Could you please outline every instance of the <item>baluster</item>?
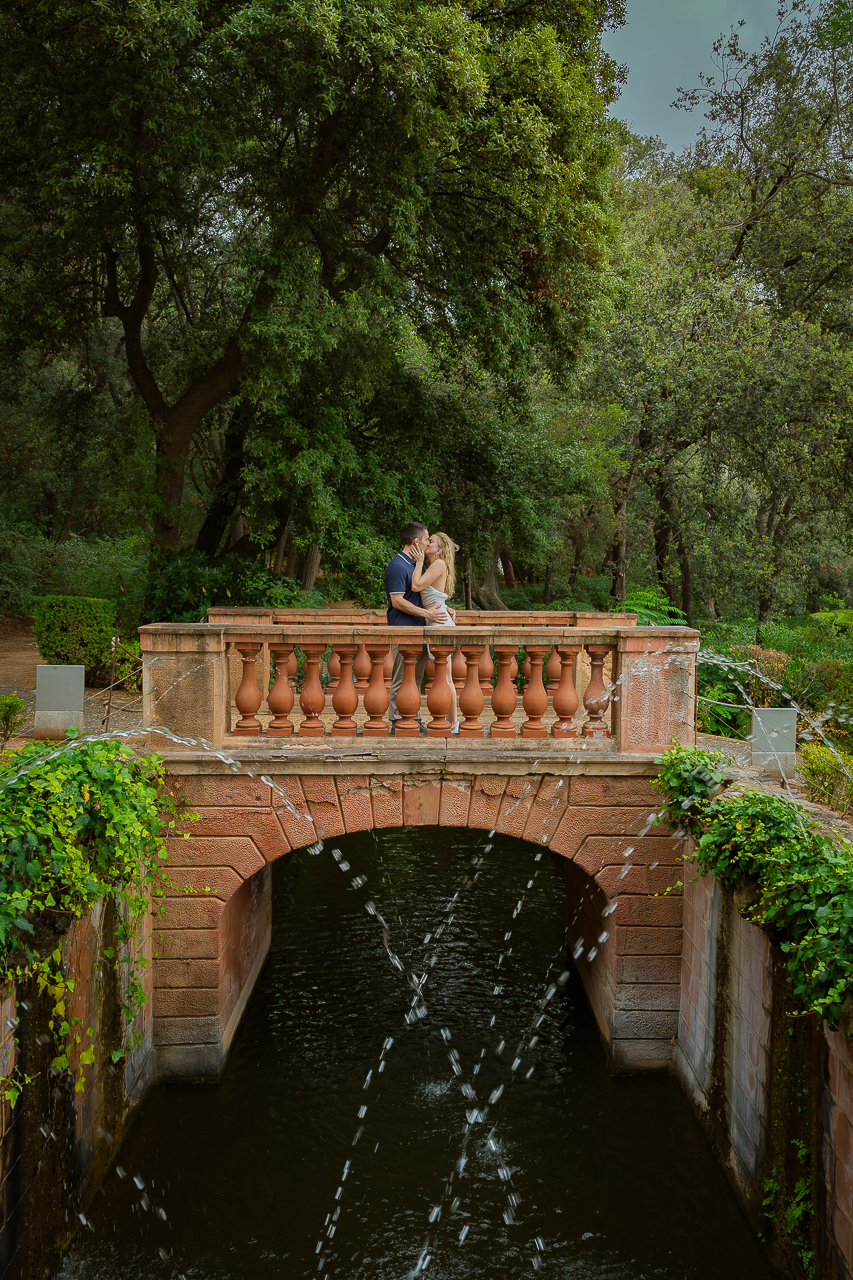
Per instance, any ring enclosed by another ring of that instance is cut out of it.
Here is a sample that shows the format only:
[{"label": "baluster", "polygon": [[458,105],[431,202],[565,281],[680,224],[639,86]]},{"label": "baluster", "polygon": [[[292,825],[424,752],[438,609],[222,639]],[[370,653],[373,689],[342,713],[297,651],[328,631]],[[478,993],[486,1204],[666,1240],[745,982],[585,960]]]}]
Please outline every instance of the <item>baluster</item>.
[{"label": "baluster", "polygon": [[329,682],[327,686],[327,692],[331,691],[333,692],[337,689],[341,673],[341,663],[339,653],[334,646],[328,662],[328,668]]},{"label": "baluster", "polygon": [[547,708],[548,696],[545,690],[542,677],[542,662],[549,645],[527,645],[526,649],[530,666],[530,676],[523,695],[523,704],[527,717],[521,728],[522,737],[547,737],[547,728],[541,718]]},{"label": "baluster", "polygon": [[427,696],[427,705],[432,717],[427,727],[427,735],[447,737],[452,729],[447,715],[452,706],[452,696],[447,680],[447,664],[453,650],[452,645],[441,645],[433,644],[432,648],[434,656],[434,677]]},{"label": "baluster", "polygon": [[436,672],[436,666],[434,660],[428,656],[425,667],[426,685],[427,696],[434,681]]},{"label": "baluster", "polygon": [[465,718],[460,725],[459,736],[474,737],[484,737],[484,726],[480,719],[485,700],[479,679],[479,666],[483,651],[483,645],[464,645],[463,650],[467,668],[467,676],[464,687],[459,695],[459,707]]},{"label": "baluster", "polygon": [[369,717],[362,730],[363,736],[388,736],[388,724],[385,717],[390,701],[389,689],[384,677],[384,666],[387,659],[391,654],[391,646],[387,643],[369,643],[366,649],[372,668],[369,686],[363,700],[364,709]]},{"label": "baluster", "polygon": [[604,738],[611,736],[603,717],[610,700],[610,693],[604,689],[603,666],[611,646],[601,645],[587,645],[586,648],[590,658],[591,670],[590,681],[585,692],[583,702],[589,718],[583,727],[582,734],[587,737]]},{"label": "baluster", "polygon": [[498,664],[498,679],[491,698],[491,708],[496,717],[491,726],[490,732],[492,737],[515,737],[517,730],[512,718],[517,706],[517,689],[514,683],[514,674],[517,675],[516,646],[495,644],[494,649]]},{"label": "baluster", "polygon": [[525,649],[525,655],[522,667],[522,673],[526,682],[530,681],[532,668],[531,664],[531,660],[526,648]]},{"label": "baluster", "polygon": [[561,665],[561,676],[559,684],[553,696],[553,704],[557,719],[552,730],[553,736],[577,736],[578,731],[573,722],[578,706],[579,701],[575,683],[575,670],[576,658],[580,650],[580,646],[559,644],[559,648],[555,647],[554,652],[558,652]]},{"label": "baluster", "polygon": [[356,679],[355,687],[358,693],[362,694],[368,689],[368,682],[371,675],[371,661],[366,648],[364,644],[360,644],[354,661],[353,668]]},{"label": "baluster", "polygon": [[555,696],[561,677],[561,659],[556,644],[552,649],[548,658],[545,670],[546,677],[545,683],[549,696]]},{"label": "baluster", "polygon": [[487,696],[491,695],[492,689],[491,679],[494,672],[494,663],[492,659],[489,646],[487,644],[480,661],[478,673],[481,691]]},{"label": "baluster", "polygon": [[256,714],[262,702],[262,696],[257,681],[256,658],[261,649],[261,644],[237,643],[235,647],[241,656],[243,667],[241,683],[235,695],[235,704],[242,717],[233,730],[234,734],[242,736],[260,736],[261,726]]},{"label": "baluster", "polygon": [[466,675],[466,664],[464,655],[462,652],[461,647],[457,646],[454,652],[451,665],[451,676],[455,687],[457,691],[461,691],[465,683]]},{"label": "baluster", "polygon": [[300,699],[300,705],[305,717],[299,729],[299,736],[324,736],[325,728],[320,718],[325,706],[325,696],[320,679],[320,672],[325,644],[302,644],[304,656],[305,682]]},{"label": "baluster", "polygon": [[358,726],[352,717],[358,706],[358,693],[352,680],[352,670],[353,662],[358,650],[358,645],[338,645],[333,654],[338,660],[339,679],[333,693],[332,700],[333,707],[338,714],[338,718],[334,723],[331,730],[332,736],[356,736]]},{"label": "baluster", "polygon": [[403,657],[404,667],[402,684],[397,694],[396,703],[400,717],[395,724],[395,737],[414,737],[420,735],[420,726],[415,718],[421,707],[421,695],[417,686],[415,666],[424,644],[421,639],[417,645],[407,644],[399,644],[399,650]]},{"label": "baluster", "polygon": [[393,670],[394,662],[393,653],[390,645],[383,663],[383,678],[386,686],[390,692],[390,687],[393,676]]},{"label": "baluster", "polygon": [[293,724],[289,718],[294,702],[294,693],[291,681],[288,677],[290,659],[295,657],[292,644],[270,644],[269,648],[275,662],[275,678],[267,700],[269,709],[273,712],[273,718],[267,728],[268,736],[290,736],[293,732]]},{"label": "baluster", "polygon": [[298,659],[294,648],[287,662],[287,676],[290,681],[295,690],[295,682],[298,672]]}]

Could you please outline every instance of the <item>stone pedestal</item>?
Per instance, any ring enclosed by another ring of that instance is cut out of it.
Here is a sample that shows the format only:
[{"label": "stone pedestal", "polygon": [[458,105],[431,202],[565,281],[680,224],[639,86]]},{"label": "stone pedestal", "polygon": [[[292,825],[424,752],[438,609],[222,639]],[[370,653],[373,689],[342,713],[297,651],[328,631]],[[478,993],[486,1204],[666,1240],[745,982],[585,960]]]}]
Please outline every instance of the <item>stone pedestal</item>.
[{"label": "stone pedestal", "polygon": [[68,729],[77,728],[82,734],[84,718],[84,697],[85,667],[76,665],[60,665],[42,664],[37,667],[36,706],[34,722],[34,737],[40,739],[63,739]]},{"label": "stone pedestal", "polygon": [[769,773],[781,776],[789,776],[796,767],[796,711],[789,708],[755,708],[752,713],[751,741],[752,753],[752,764],[763,768]]}]

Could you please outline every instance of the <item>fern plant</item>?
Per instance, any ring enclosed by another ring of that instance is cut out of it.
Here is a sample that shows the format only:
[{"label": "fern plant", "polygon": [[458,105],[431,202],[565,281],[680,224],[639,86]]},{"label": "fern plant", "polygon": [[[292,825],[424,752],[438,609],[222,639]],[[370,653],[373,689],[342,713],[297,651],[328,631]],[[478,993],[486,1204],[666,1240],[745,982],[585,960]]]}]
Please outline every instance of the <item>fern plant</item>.
[{"label": "fern plant", "polygon": [[636,613],[638,625],[663,626],[686,625],[685,614],[670,602],[658,587],[639,587],[632,589],[621,603],[612,606],[611,611],[623,613]]}]

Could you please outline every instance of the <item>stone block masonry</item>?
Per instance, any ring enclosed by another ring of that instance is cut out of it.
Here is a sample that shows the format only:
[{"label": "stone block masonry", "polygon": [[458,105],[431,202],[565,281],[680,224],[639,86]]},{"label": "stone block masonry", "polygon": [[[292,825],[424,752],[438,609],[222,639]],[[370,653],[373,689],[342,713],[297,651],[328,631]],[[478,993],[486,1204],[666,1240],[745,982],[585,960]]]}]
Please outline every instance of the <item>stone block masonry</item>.
[{"label": "stone block masonry", "polygon": [[154,1035],[160,1073],[168,1078],[216,1078],[224,1064],[236,1028],[267,951],[270,938],[270,862],[292,850],[357,831],[405,826],[446,825],[498,831],[557,853],[573,862],[572,893],[579,909],[576,926],[584,950],[578,968],[616,1070],[644,1070],[668,1068],[677,1031],[681,912],[680,892],[659,896],[678,878],[679,848],[662,826],[648,826],[658,798],[651,785],[654,764],[615,757],[572,771],[531,773],[527,757],[513,757],[514,771],[499,768],[493,754],[431,771],[413,753],[409,772],[401,761],[371,761],[371,772],[343,773],[324,754],[287,753],[287,766],[266,756],[258,766],[271,781],[217,770],[206,755],[176,754],[169,762],[170,785],[199,819],[187,825],[188,837],[168,841],[172,879],[176,886],[167,904],[154,967]]}]

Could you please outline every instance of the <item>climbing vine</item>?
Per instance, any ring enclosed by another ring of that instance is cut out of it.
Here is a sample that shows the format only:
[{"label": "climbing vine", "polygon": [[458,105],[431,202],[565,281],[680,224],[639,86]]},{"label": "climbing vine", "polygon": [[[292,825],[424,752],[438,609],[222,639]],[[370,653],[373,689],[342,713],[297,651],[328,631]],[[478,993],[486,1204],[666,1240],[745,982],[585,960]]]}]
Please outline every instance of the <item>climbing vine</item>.
[{"label": "climbing vine", "polygon": [[830,837],[792,800],[751,790],[731,797],[719,793],[725,778],[722,771],[725,755],[677,745],[658,759],[661,767],[656,785],[665,797],[664,811],[672,827],[692,836],[694,847],[684,857],[697,863],[703,875],[712,872],[725,886],[744,889],[742,913],[755,924],[771,930],[785,955],[794,992],[806,1010],[837,1023],[846,997],[853,987],[853,845]]},{"label": "climbing vine", "polygon": [[[0,982],[34,980],[38,994],[48,993],[52,1011],[48,1026],[54,1038],[53,1071],[69,1071],[74,1046],[86,1045],[77,1056],[77,1090],[84,1088],[83,1067],[94,1063],[91,1028],[84,1029],[68,1010],[75,980],[63,974],[61,935],[100,901],[111,899],[116,903],[114,945],[104,947],[103,954],[125,968],[121,1004],[129,1028],[144,1002],[143,975],[148,961],[137,953],[135,938],[146,912],[159,915],[168,882],[163,865],[167,857],[162,841],[163,833],[174,830],[179,813],[163,787],[163,761],[156,755],[138,759],[128,747],[116,741],[73,741],[63,745],[31,743],[11,755],[0,756]],[[27,1080],[15,1073],[0,1080],[0,1092],[14,1104]],[[131,1030],[126,1043],[112,1047],[114,1061],[136,1045],[139,1033]]]}]

